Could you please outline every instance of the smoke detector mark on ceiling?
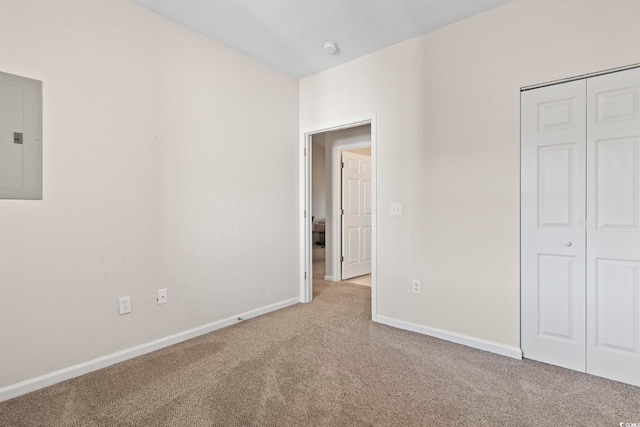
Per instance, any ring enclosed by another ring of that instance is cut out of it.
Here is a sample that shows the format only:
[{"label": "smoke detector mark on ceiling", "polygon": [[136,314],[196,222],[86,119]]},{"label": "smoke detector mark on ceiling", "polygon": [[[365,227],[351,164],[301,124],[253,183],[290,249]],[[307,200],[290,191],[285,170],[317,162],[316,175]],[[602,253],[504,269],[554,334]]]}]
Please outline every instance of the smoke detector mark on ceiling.
[{"label": "smoke detector mark on ceiling", "polygon": [[339,50],[337,43],[333,41],[326,41],[323,45],[324,50],[328,53],[332,55],[337,54]]}]

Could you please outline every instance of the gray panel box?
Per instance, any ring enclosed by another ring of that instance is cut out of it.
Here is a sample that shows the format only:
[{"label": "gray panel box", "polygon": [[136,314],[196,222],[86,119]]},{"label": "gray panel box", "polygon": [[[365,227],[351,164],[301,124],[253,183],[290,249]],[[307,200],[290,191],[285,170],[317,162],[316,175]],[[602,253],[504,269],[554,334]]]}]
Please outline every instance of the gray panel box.
[{"label": "gray panel box", "polygon": [[42,82],[6,73],[0,72],[0,199],[24,199],[41,200],[43,192],[42,179]]}]

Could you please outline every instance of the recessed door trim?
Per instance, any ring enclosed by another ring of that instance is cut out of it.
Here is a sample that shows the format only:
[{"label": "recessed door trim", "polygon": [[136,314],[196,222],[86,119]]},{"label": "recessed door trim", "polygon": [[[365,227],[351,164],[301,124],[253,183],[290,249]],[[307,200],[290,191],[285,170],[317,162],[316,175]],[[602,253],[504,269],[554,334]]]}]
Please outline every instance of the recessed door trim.
[{"label": "recessed door trim", "polygon": [[377,254],[377,223],[376,202],[377,180],[376,176],[377,170],[377,161],[376,114],[303,130],[301,133],[299,179],[299,197],[300,201],[299,210],[299,266],[300,300],[303,304],[312,301],[312,250],[311,189],[312,179],[311,175],[312,161],[311,155],[312,149],[312,136],[316,134],[346,129],[366,125],[371,125],[371,158],[372,168],[371,177],[372,229],[372,284],[371,288],[372,320],[377,321],[377,270],[376,266]]}]

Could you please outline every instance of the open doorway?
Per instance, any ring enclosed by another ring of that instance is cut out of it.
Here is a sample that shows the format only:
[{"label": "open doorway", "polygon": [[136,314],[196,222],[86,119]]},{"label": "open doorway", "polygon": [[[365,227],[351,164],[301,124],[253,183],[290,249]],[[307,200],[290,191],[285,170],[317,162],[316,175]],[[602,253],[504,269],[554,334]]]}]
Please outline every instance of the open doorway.
[{"label": "open doorway", "polygon": [[[308,302],[312,300],[313,280],[314,276],[330,282],[346,281],[372,287],[372,315],[375,320],[375,255],[376,251],[375,244],[375,124],[373,120],[369,120],[303,133],[303,141],[307,154],[304,159],[304,170],[301,174],[302,187],[303,209],[308,213],[301,226],[304,254],[301,261],[302,271],[311,273],[302,279],[301,294],[301,302]],[[361,183],[356,179],[350,179],[351,185],[361,197],[351,212],[358,211],[367,215],[370,223],[359,226],[351,226],[352,244],[343,249],[343,227],[343,216],[342,165],[344,155],[349,156],[352,171],[361,168],[369,173],[370,178]],[[368,269],[362,270],[362,266],[348,274],[343,273],[344,261],[355,261],[368,261]]]}]

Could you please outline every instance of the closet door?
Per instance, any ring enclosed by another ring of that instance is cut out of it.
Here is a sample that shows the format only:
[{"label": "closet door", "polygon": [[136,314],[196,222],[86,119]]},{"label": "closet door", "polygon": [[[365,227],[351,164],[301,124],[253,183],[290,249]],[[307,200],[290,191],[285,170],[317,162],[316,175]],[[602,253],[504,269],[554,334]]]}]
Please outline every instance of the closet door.
[{"label": "closet door", "polygon": [[587,372],[640,386],[640,69],[634,69],[587,79],[587,160],[587,332]]},{"label": "closet door", "polygon": [[523,92],[521,100],[521,192],[521,237],[522,347],[525,357],[585,372],[585,198],[586,84],[583,80]]}]

